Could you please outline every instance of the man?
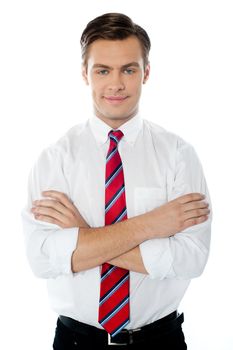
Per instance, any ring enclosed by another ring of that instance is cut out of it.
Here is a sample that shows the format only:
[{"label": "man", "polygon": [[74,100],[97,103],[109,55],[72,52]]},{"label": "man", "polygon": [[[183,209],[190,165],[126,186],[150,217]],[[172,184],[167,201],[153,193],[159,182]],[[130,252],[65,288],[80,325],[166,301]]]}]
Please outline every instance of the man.
[{"label": "man", "polygon": [[183,314],[178,314],[177,309],[191,279],[201,274],[207,261],[210,241],[210,223],[209,196],[201,166],[193,148],[179,137],[140,117],[139,112],[139,103],[142,85],[148,80],[150,69],[149,60],[150,40],[146,32],[125,15],[117,13],[110,13],[96,18],[87,25],[81,37],[83,64],[83,78],[92,90],[94,114],[87,122],[74,127],[60,140],[42,153],[30,176],[29,189],[29,203],[23,214],[26,238],[27,253],[31,267],[37,276],[47,279],[49,295],[53,309],[59,314],[54,342],[54,349],[109,349],[113,347],[117,349],[187,349],[182,330]]}]

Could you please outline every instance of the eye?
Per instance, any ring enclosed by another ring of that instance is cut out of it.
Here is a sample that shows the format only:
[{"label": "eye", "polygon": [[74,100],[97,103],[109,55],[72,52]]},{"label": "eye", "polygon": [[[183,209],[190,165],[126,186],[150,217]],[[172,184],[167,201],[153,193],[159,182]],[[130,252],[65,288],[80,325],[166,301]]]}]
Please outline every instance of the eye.
[{"label": "eye", "polygon": [[100,75],[106,75],[110,72],[106,69],[103,69],[96,72]]},{"label": "eye", "polygon": [[128,68],[124,70],[124,74],[125,73],[129,75],[131,75],[136,71],[130,68]]}]

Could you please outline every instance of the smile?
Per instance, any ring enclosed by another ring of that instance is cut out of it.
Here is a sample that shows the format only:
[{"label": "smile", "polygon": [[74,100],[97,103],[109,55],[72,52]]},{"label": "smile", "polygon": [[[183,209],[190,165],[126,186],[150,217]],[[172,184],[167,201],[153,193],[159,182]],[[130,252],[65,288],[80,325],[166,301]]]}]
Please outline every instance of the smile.
[{"label": "smile", "polygon": [[129,96],[122,97],[124,96],[104,96],[104,98],[108,103],[113,104],[120,104],[124,102],[128,97]]}]

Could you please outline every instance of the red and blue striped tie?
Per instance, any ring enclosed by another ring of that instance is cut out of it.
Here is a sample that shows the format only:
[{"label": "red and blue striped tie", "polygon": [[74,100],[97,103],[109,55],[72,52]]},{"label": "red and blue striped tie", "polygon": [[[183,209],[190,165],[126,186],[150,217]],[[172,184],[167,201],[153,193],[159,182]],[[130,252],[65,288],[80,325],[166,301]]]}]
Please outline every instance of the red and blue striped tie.
[{"label": "red and blue striped tie", "polygon": [[[99,305],[99,322],[107,332],[113,336],[122,330],[129,322],[129,271],[125,269],[114,266],[108,263],[103,263],[101,271],[100,298]],[[125,195],[124,173],[120,156],[118,150],[118,143],[123,136],[123,133],[119,130],[109,132],[110,140],[110,144],[106,160],[105,200],[105,225],[110,225],[118,222],[127,219],[127,213]]]}]

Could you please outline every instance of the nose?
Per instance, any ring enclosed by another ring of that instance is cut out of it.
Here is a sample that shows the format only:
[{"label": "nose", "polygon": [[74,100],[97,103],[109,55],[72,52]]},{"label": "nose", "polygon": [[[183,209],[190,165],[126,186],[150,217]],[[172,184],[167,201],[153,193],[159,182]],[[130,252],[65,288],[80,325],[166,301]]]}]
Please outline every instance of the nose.
[{"label": "nose", "polygon": [[111,76],[111,80],[109,81],[109,85],[108,87],[110,91],[115,92],[126,89],[125,88],[125,85],[123,79],[123,78],[120,72],[114,72]]}]

